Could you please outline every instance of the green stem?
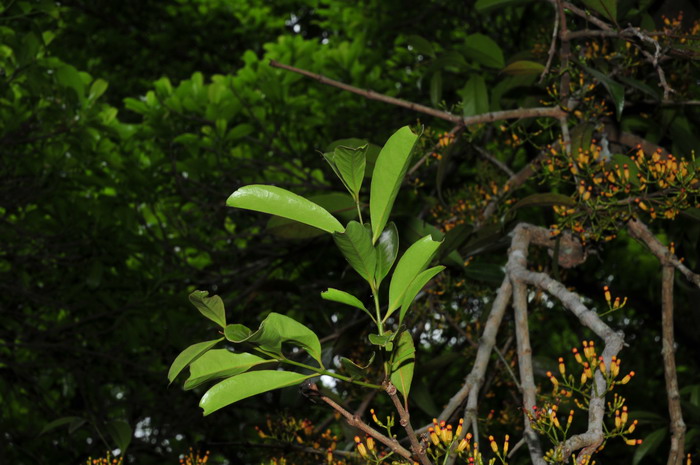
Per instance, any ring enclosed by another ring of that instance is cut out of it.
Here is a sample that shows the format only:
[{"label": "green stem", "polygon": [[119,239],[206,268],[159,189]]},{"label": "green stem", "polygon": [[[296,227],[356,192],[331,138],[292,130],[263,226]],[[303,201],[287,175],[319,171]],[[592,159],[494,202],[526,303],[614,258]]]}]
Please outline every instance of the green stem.
[{"label": "green stem", "polygon": [[356,206],[359,220],[360,224],[364,224],[361,211],[359,198],[356,198],[355,201]]},{"label": "green stem", "polygon": [[372,291],[374,300],[375,308],[376,318],[378,329],[378,333],[380,336],[383,335],[383,324],[384,322],[381,317],[380,307],[378,294],[378,290],[372,286]]},{"label": "green stem", "polygon": [[323,368],[314,367],[287,359],[277,359],[277,361],[309,370],[317,373],[321,375],[327,375],[340,380],[353,383],[361,386],[370,388],[375,389],[383,389],[382,386],[352,379],[352,378],[329,371]]}]

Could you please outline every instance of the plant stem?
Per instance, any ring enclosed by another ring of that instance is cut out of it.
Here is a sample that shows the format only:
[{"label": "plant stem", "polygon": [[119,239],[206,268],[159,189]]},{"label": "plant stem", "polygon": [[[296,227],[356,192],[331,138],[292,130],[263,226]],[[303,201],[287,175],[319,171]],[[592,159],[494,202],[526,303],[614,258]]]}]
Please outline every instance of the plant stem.
[{"label": "plant stem", "polygon": [[384,388],[382,386],[352,379],[352,378],[329,371],[323,368],[319,368],[315,367],[291,360],[287,359],[277,359],[278,362],[284,363],[306,369],[317,373],[320,375],[327,375],[340,380],[356,384],[365,387],[379,390]]}]

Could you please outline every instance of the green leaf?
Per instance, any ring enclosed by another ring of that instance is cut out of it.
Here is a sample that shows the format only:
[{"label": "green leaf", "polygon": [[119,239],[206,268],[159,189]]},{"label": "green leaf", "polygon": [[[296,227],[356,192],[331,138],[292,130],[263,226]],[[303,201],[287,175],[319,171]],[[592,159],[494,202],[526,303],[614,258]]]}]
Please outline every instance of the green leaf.
[{"label": "green leaf", "polygon": [[512,208],[514,210],[525,207],[530,207],[534,206],[538,207],[545,206],[552,206],[557,205],[572,206],[577,203],[570,197],[562,194],[554,193],[538,193],[536,194],[532,194],[518,201]]},{"label": "green leaf", "polygon": [[60,427],[64,425],[69,425],[69,429],[74,430],[81,425],[85,423],[86,420],[81,417],[73,416],[67,416],[56,419],[50,422],[44,426],[38,436],[40,436],[52,430]]},{"label": "green leaf", "polygon": [[131,441],[133,432],[131,427],[126,421],[120,420],[110,422],[106,426],[106,430],[116,445],[120,450],[121,454],[125,453]]},{"label": "green leaf", "polygon": [[503,267],[497,264],[489,263],[481,263],[477,262],[470,264],[464,268],[464,272],[465,276],[471,279],[492,284],[499,284],[503,281],[504,275]]},{"label": "green leaf", "polygon": [[380,236],[378,241],[375,247],[377,259],[375,274],[376,287],[379,288],[382,281],[388,274],[396,259],[398,254],[399,244],[399,240],[398,231],[394,223],[390,222]]},{"label": "green leaf", "polygon": [[482,65],[498,69],[503,68],[505,63],[503,53],[501,49],[495,41],[489,37],[478,33],[467,36],[466,40],[465,55],[473,59]]},{"label": "green leaf", "polygon": [[375,354],[373,351],[372,354],[368,362],[364,366],[357,364],[351,360],[345,357],[340,357],[340,363],[351,376],[355,378],[362,378],[366,376],[365,370],[371,365],[374,360]]},{"label": "green leaf", "polygon": [[399,326],[400,326],[410,305],[421,290],[432,278],[446,268],[443,266],[435,266],[424,271],[417,275],[411,283],[406,291],[401,307],[399,321]]},{"label": "green leaf", "polygon": [[345,231],[342,224],[326,210],[322,207],[300,196],[281,188],[263,185],[248,185],[237,190],[227,199],[227,205],[233,207],[252,210],[288,218],[320,229],[330,233]]},{"label": "green leaf", "polygon": [[479,75],[473,75],[467,82],[461,92],[463,111],[463,116],[468,117],[489,112],[489,100],[488,91],[483,77]]},{"label": "green leaf", "polygon": [[668,433],[668,428],[664,427],[654,431],[644,438],[642,444],[636,447],[636,450],[632,461],[632,465],[636,465],[648,454],[653,454],[660,445]]},{"label": "green leaf", "polygon": [[588,7],[603,15],[607,19],[612,21],[616,21],[617,17],[617,0],[583,0],[583,3]]},{"label": "green leaf", "polygon": [[[368,334],[368,338],[371,344],[376,345],[382,347],[391,347],[390,345],[394,339],[397,334],[390,330],[381,335],[372,333]],[[387,348],[387,350],[391,350],[391,348]]]},{"label": "green leaf", "polygon": [[201,399],[199,405],[203,410],[205,416],[219,409],[249,397],[273,390],[299,384],[305,380],[317,375],[316,374],[306,375],[294,372],[273,370],[259,370],[240,374],[220,382],[208,390]]},{"label": "green leaf", "polygon": [[506,74],[519,76],[528,75],[538,75],[546,68],[540,63],[527,60],[519,60],[511,63],[504,68],[503,68],[502,72]]},{"label": "green leaf", "polygon": [[321,297],[325,300],[333,301],[354,307],[364,311],[374,319],[374,318],[358,298],[344,291],[332,288],[330,288],[325,291],[321,293]]},{"label": "green leaf", "polygon": [[321,346],[318,338],[314,332],[304,325],[289,317],[274,312],[269,314],[261,324],[257,331],[247,334],[239,328],[231,328],[238,325],[229,325],[225,331],[226,338],[230,341],[236,343],[246,342],[258,345],[261,349],[283,357],[281,349],[283,342],[291,341],[302,347],[321,365]]},{"label": "green leaf", "polygon": [[602,83],[612,98],[616,111],[617,119],[620,120],[624,108],[625,96],[624,86],[614,80],[601,72],[592,68],[586,66],[582,66],[588,73]]},{"label": "green leaf", "polygon": [[655,88],[642,81],[627,77],[618,75],[617,78],[625,84],[640,91],[645,93],[655,99],[660,99],[662,96],[662,92],[657,88]]},{"label": "green leaf", "polygon": [[244,372],[257,365],[265,363],[270,361],[249,353],[234,353],[226,349],[215,349],[209,351],[190,364],[190,375],[183,386],[187,390],[192,389],[210,380],[220,378],[233,376]]},{"label": "green leaf", "polygon": [[463,266],[463,260],[458,259],[459,255],[453,255],[472,234],[473,230],[473,226],[465,223],[459,224],[445,233],[443,240],[438,252],[438,259],[441,260],[446,257],[450,256],[458,260],[458,266]]},{"label": "green leaf", "polygon": [[171,366],[168,373],[168,378],[171,384],[181,371],[208,351],[225,338],[219,338],[219,339],[197,343],[190,346],[179,354],[174,361]]},{"label": "green leaf", "polygon": [[437,107],[440,103],[442,95],[443,84],[442,73],[441,71],[437,71],[432,74],[430,82],[430,97],[432,105]]},{"label": "green leaf", "polygon": [[85,83],[84,83],[80,73],[75,67],[67,64],[62,64],[56,71],[56,78],[59,83],[65,87],[73,89],[81,102],[84,98],[85,90]]},{"label": "green leaf", "polygon": [[402,393],[406,402],[407,402],[413,376],[415,364],[415,350],[412,338],[408,330],[401,333],[396,349],[392,355],[390,380],[396,387],[398,391]]},{"label": "green leaf", "polygon": [[429,234],[413,244],[409,248],[400,259],[392,276],[389,291],[389,305],[387,311],[387,317],[401,306],[409,288],[414,279],[427,267],[441,242],[433,241]]},{"label": "green leaf", "polygon": [[376,162],[371,183],[370,196],[370,214],[372,229],[372,243],[376,242],[383,231],[392,209],[396,197],[411,160],[411,153],[418,138],[406,125],[392,135],[381,150]]},{"label": "green leaf", "polygon": [[336,244],[352,268],[369,283],[374,287],[374,277],[377,261],[377,256],[371,240],[371,233],[368,228],[355,221],[348,222],[348,224],[344,233],[337,233],[333,235]]},{"label": "green leaf", "polygon": [[224,329],[226,326],[226,321],[224,305],[222,299],[217,295],[208,298],[208,291],[195,291],[189,295],[190,302],[199,310],[202,315],[216,323]]},{"label": "green leaf", "polygon": [[336,147],[333,152],[324,154],[324,157],[356,201],[359,200],[359,194],[365,174],[367,145],[357,148],[341,146]]},{"label": "green leaf", "polygon": [[96,79],[92,84],[90,88],[89,95],[89,99],[94,101],[104,94],[108,87],[108,83],[102,79]]},{"label": "green leaf", "polygon": [[[277,237],[288,239],[306,239],[320,236],[326,233],[314,227],[286,218],[278,216],[272,216],[266,226],[266,230]],[[352,197],[346,193],[338,192],[311,196],[307,199],[327,210],[336,217],[348,221],[357,216],[355,203]]]},{"label": "green leaf", "polygon": [[434,49],[432,45],[429,41],[422,37],[418,35],[410,35],[406,37],[407,43],[418,53],[430,57],[435,57],[435,53]]}]

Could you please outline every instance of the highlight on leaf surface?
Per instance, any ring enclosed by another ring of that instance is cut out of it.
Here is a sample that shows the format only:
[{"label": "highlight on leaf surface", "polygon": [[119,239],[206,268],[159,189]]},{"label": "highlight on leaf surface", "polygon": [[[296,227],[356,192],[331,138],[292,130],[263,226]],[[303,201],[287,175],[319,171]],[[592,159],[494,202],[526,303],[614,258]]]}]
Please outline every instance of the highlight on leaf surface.
[{"label": "highlight on leaf surface", "polygon": [[279,187],[263,185],[248,185],[237,190],[227,199],[227,206],[251,210],[271,214],[290,219],[309,225],[330,233],[343,232],[345,227],[327,210],[305,198]]}]

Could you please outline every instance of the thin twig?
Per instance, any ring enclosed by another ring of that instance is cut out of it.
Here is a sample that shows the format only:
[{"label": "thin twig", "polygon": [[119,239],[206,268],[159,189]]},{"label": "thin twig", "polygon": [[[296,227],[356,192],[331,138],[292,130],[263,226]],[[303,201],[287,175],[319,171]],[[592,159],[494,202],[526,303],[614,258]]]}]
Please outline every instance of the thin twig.
[{"label": "thin twig", "polygon": [[322,75],[271,60],[270,66],[297,73],[316,80],[323,84],[333,86],[364,97],[368,99],[379,101],[429,115],[458,124],[467,126],[498,121],[502,120],[539,117],[548,117],[557,118],[566,113],[558,107],[540,107],[498,111],[481,114],[467,117],[463,117],[423,105],[378,93],[374,91],[359,88],[329,78]]},{"label": "thin twig", "polygon": [[548,58],[545,67],[540,76],[539,83],[541,84],[544,80],[545,77],[549,72],[556,48],[556,42],[558,34],[560,17],[557,10],[556,5],[555,7],[554,24],[550,46],[548,53]]},{"label": "thin twig", "polygon": [[475,148],[480,155],[487,160],[506,173],[510,177],[515,176],[515,173],[504,163],[499,160],[484,149],[476,145]]},{"label": "thin twig", "polygon": [[643,222],[637,219],[631,219],[627,224],[627,229],[633,237],[640,241],[658,258],[661,263],[670,263],[692,283],[700,288],[700,276],[692,271],[687,267],[673,254],[671,254],[669,249],[660,242]]},{"label": "thin twig", "polygon": [[351,426],[359,429],[390,448],[393,452],[398,454],[407,459],[411,459],[412,455],[410,451],[401,446],[396,439],[390,438],[377,431],[362,421],[359,417],[352,414],[330,398],[322,394],[318,389],[315,383],[312,383],[307,387],[311,390],[317,392],[317,397],[345,417],[347,423]]},{"label": "thin twig", "polygon": [[674,315],[673,291],[675,270],[672,264],[666,262],[662,269],[662,353],[664,364],[664,373],[667,396],[670,421],[671,444],[667,461],[667,465],[681,465],[683,461],[686,426],[683,419],[680,401],[680,396],[676,369],[673,313]]},{"label": "thin twig", "polygon": [[420,460],[423,465],[432,465],[432,464],[426,453],[425,448],[420,445],[417,440],[416,435],[410,422],[410,415],[404,407],[397,394],[397,389],[389,380],[385,384],[385,390],[391,399],[399,415],[399,421],[401,425],[405,430],[408,436],[411,446],[413,452]]}]

